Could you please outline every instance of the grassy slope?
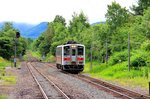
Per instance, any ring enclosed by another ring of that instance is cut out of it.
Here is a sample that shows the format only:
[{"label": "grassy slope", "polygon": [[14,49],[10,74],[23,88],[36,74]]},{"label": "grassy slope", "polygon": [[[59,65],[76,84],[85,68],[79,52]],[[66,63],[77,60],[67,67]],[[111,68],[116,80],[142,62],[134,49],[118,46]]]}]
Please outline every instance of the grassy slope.
[{"label": "grassy slope", "polygon": [[[6,66],[10,66],[10,62],[2,58],[2,57],[0,57],[0,78],[2,74],[2,76],[5,75],[5,68]],[[1,79],[1,78],[0,79]]]},{"label": "grassy slope", "polygon": [[10,62],[6,60],[1,57],[0,58],[0,68],[6,67],[6,66],[10,65]]},{"label": "grassy slope", "polygon": [[150,80],[150,78],[147,79],[145,76],[145,68],[143,68],[140,70],[136,70],[132,69],[131,71],[128,71],[127,62],[120,63],[113,66],[106,66],[106,64],[99,64],[95,62],[94,64],[93,62],[93,67],[91,71],[90,68],[90,64],[88,61],[85,66],[84,72],[89,74],[93,77],[100,78],[107,80],[114,81],[120,83],[120,84],[125,86],[129,86],[133,87],[139,85],[137,86],[143,87],[147,89],[148,89],[148,83]]},{"label": "grassy slope", "polygon": [[[7,66],[11,66],[11,62],[6,60],[1,57],[0,58],[0,80],[2,80],[1,84],[6,84],[4,85],[8,84],[6,85],[11,84],[16,84],[16,77],[12,76],[4,76],[6,75],[5,68]],[[0,99],[7,99],[7,97],[5,96],[0,96]]]},{"label": "grassy slope", "polygon": [[35,57],[40,60],[41,60],[41,56],[39,52],[35,51],[37,52],[30,51],[28,52],[32,55],[31,56]]}]

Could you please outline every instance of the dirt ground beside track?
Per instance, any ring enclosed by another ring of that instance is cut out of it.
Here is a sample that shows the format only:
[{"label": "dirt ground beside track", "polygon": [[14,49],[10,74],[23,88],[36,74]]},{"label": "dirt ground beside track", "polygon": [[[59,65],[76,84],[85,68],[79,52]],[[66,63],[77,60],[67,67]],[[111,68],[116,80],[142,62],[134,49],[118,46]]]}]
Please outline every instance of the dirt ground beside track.
[{"label": "dirt ground beside track", "polygon": [[[16,91],[15,88],[15,84],[5,84],[5,81],[1,80],[0,81],[0,96],[7,96],[8,97],[11,93]],[[6,68],[6,75],[4,76],[16,76],[17,77],[19,70],[17,68],[7,67]],[[13,99],[13,97],[11,98]]]},{"label": "dirt ground beside track", "polygon": [[16,84],[4,84],[3,81],[0,81],[0,96],[6,96],[7,98],[8,99],[39,99],[37,98],[41,99],[41,93],[39,93],[39,90],[28,70],[26,66],[25,62],[21,62],[21,67],[20,69],[12,67],[7,67],[6,70],[6,76],[15,76],[16,78]]}]

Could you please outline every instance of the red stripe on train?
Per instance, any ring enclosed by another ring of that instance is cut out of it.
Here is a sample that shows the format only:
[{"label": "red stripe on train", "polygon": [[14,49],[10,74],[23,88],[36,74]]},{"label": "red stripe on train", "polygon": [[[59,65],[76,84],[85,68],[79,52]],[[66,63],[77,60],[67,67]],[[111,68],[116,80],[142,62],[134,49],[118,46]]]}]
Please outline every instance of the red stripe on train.
[{"label": "red stripe on train", "polygon": [[72,59],[67,57],[63,59],[65,60],[63,61],[68,61]]},{"label": "red stripe on train", "polygon": [[84,60],[84,58],[77,58],[77,60]]}]

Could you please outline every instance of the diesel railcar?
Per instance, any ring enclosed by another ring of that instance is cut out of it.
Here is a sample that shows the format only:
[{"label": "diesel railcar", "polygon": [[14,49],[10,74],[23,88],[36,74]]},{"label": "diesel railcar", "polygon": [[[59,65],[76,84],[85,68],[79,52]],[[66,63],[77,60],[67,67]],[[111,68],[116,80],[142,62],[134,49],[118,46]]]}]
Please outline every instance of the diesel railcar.
[{"label": "diesel railcar", "polygon": [[71,43],[65,43],[67,44],[57,46],[56,51],[56,65],[58,69],[61,69],[65,71],[78,72],[79,72],[83,71],[85,62],[85,46],[83,44]]}]

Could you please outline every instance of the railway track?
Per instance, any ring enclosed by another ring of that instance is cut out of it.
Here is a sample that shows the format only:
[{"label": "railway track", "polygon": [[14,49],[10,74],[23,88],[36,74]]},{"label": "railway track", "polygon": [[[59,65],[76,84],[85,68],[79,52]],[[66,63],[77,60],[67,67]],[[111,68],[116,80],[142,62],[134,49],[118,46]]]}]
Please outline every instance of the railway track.
[{"label": "railway track", "polygon": [[91,84],[99,88],[101,88],[114,94],[114,96],[119,97],[117,98],[122,98],[125,99],[123,98],[128,99],[150,99],[150,96],[141,94],[127,89],[121,87],[110,83],[105,81],[93,78],[83,75],[79,74],[80,75],[72,75],[74,76]]},{"label": "railway track", "polygon": [[33,65],[32,65],[30,61],[29,63],[28,61],[27,66],[33,77],[39,87],[40,90],[42,94],[44,99],[70,99],[58,86],[54,84],[55,83],[51,81],[42,73]]},{"label": "railway track", "polygon": [[[99,79],[91,78],[91,77],[80,74],[77,75],[71,74],[67,72],[63,71],[63,73],[64,73],[77,78],[86,82],[92,85],[93,85],[99,89],[103,90],[112,94],[116,97],[123,99],[150,99],[150,96],[149,95],[145,95],[132,91],[128,89],[126,89],[124,88],[110,83]],[[54,65],[48,64],[46,65],[48,65],[56,69]]]}]

